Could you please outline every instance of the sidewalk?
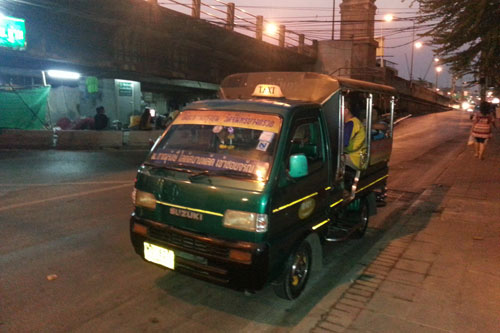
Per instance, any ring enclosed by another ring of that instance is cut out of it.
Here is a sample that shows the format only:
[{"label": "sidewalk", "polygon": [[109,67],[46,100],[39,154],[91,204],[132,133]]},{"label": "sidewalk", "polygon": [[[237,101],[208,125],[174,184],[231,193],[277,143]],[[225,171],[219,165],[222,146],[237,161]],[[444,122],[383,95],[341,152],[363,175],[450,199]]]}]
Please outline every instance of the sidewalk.
[{"label": "sidewalk", "polygon": [[500,332],[500,131],[496,129],[486,151],[485,160],[481,161],[475,158],[472,147],[468,147],[456,157],[455,163],[441,174],[435,185],[425,191],[412,205],[403,216],[364,257],[353,274],[354,280],[340,291],[332,291],[328,309],[320,306],[323,311],[320,317],[314,309],[316,318],[322,318],[315,324],[305,323],[294,328],[294,332],[439,332]]}]

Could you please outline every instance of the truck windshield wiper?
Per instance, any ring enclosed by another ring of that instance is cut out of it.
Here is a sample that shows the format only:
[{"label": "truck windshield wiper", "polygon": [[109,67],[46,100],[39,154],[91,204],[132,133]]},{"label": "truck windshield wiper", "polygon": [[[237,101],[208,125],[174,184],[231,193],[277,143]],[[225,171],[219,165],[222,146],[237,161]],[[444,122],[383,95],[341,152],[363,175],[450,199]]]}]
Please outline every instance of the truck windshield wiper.
[{"label": "truck windshield wiper", "polygon": [[147,166],[153,169],[163,169],[181,172],[189,173],[193,173],[192,170],[184,168],[180,168],[166,165],[158,165],[150,163],[143,163],[143,165]]},{"label": "truck windshield wiper", "polygon": [[204,176],[210,176],[211,174],[212,173],[208,170],[203,170],[203,171],[196,173],[190,176],[189,175],[189,180],[192,181]]},{"label": "truck windshield wiper", "polygon": [[234,177],[241,178],[254,179],[258,178],[253,174],[239,171],[231,170],[219,170],[221,171],[217,171],[218,175]]},{"label": "truck windshield wiper", "polygon": [[151,163],[142,163],[146,166],[153,169],[163,169],[170,170],[192,174],[189,176],[189,180],[192,181],[202,177],[219,176],[224,176],[236,178],[253,179],[258,178],[254,174],[233,170],[202,170],[198,172],[193,171],[200,168],[195,167],[183,168],[175,167],[167,165],[158,165]]},{"label": "truck windshield wiper", "polygon": [[232,170],[204,170],[200,172],[192,175],[188,178],[192,181],[197,179],[201,177],[218,176],[225,176],[238,178],[255,179],[255,175],[248,173]]}]

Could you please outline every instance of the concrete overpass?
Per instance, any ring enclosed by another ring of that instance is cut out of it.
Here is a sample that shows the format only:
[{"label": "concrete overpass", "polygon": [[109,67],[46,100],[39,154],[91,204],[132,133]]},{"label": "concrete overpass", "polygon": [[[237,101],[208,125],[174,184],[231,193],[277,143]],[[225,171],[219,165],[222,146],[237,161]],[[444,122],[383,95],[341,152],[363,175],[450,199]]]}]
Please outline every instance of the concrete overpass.
[{"label": "concrete overpass", "polygon": [[[52,81],[51,92],[47,102],[48,110],[46,119],[40,121],[52,126],[60,119],[67,118],[73,121],[94,115],[96,106],[103,105],[111,119],[127,125],[131,115],[139,115],[145,106],[152,107],[163,115],[194,99],[213,97],[219,83],[225,76],[237,72],[276,71],[311,71],[330,73],[346,67],[348,72],[341,75],[394,86],[409,99],[407,110],[428,109],[428,102],[437,103],[437,98],[434,92],[424,90],[419,93],[405,81],[387,73],[387,69],[375,67],[375,44],[373,40],[373,26],[375,11],[374,0],[342,0],[341,40],[324,41],[305,46],[303,35],[297,35],[300,44],[291,46],[285,42],[285,27],[281,27],[279,46],[262,41],[262,30],[257,29],[255,38],[233,31],[234,5],[228,3],[226,24],[218,26],[199,18],[201,0],[192,0],[193,15],[187,15],[159,6],[156,0],[19,0],[7,2],[0,1],[0,13],[25,20],[27,45],[23,50],[0,47],[0,86],[5,84],[2,75],[24,77],[17,86],[22,87],[41,85],[41,71],[53,68],[77,71],[87,78],[99,78],[95,92],[88,91],[86,78],[74,83]],[[122,80],[129,80],[134,82],[118,82]]]},{"label": "concrete overpass", "polygon": [[237,72],[260,71],[296,71],[311,70],[316,60],[315,52],[304,52],[304,49],[279,47],[262,41],[159,6],[155,1],[133,0],[94,0],[78,1],[56,0],[31,0],[2,3],[0,10],[6,15],[25,18],[27,46],[23,51],[0,48],[1,67],[18,68],[38,70],[53,67],[73,69],[91,76],[127,79],[152,84],[179,82],[174,80],[190,80],[218,84],[225,75]]}]

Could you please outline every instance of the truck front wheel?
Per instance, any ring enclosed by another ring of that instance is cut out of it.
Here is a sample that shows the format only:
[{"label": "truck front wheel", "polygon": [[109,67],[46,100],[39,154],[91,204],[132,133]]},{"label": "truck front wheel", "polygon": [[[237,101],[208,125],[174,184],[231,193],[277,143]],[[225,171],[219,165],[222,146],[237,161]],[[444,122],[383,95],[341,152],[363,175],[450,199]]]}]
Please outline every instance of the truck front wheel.
[{"label": "truck front wheel", "polygon": [[305,287],[311,273],[312,263],[312,253],[311,244],[305,239],[296,250],[292,252],[288,258],[284,272],[280,278],[274,286],[274,291],[278,297],[290,300],[297,298],[301,293]]}]

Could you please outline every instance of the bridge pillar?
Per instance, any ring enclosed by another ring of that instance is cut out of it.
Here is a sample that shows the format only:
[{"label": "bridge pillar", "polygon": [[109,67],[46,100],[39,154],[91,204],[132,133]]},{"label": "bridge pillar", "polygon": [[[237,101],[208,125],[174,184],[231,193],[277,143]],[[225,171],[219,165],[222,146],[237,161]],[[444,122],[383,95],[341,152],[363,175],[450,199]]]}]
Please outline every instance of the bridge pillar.
[{"label": "bridge pillar", "polygon": [[235,10],[235,4],[233,3],[228,3],[227,6],[227,15],[226,24],[225,26],[227,30],[233,31],[234,29]]},{"label": "bridge pillar", "polygon": [[299,34],[299,39],[298,50],[299,54],[303,54],[304,53],[305,39],[305,35],[303,34]]},{"label": "bridge pillar", "polygon": [[200,18],[201,10],[201,0],[193,0],[192,3],[192,17],[199,19]]},{"label": "bridge pillar", "polygon": [[279,46],[281,47],[285,47],[285,37],[286,29],[285,25],[280,25],[279,28]]},{"label": "bridge pillar", "polygon": [[256,39],[262,41],[263,37],[263,16],[260,15],[256,17]]},{"label": "bridge pillar", "polygon": [[319,44],[318,39],[317,41],[316,39],[312,41],[312,45],[313,49],[314,57],[317,57],[319,52]]},{"label": "bridge pillar", "polygon": [[343,0],[340,5],[341,13],[341,40],[345,41],[350,39],[353,43],[353,47],[351,67],[359,69],[364,73],[364,68],[376,68],[376,52],[377,44],[374,39],[374,29],[376,8],[375,0]]}]

